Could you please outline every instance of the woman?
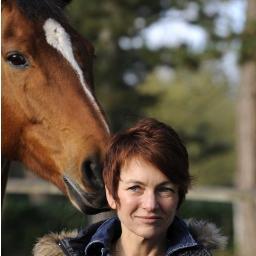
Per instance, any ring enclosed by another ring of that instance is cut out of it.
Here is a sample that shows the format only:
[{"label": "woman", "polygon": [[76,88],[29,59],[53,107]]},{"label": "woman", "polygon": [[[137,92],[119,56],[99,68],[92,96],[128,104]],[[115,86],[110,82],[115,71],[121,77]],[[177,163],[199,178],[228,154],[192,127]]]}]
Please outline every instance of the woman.
[{"label": "woman", "polygon": [[[106,155],[103,173],[107,200],[111,208],[116,212],[116,216],[101,222],[97,223],[82,231],[74,238],[65,238],[57,236],[47,237],[36,246],[34,251],[35,255],[65,255],[112,256],[116,255],[120,256],[127,255],[131,256],[176,255],[211,255],[207,247],[214,248],[218,242],[224,242],[221,237],[209,237],[209,241],[205,241],[204,233],[211,231],[205,223],[199,223],[199,232],[194,224],[190,227],[183,221],[176,216],[179,208],[185,197],[191,182],[191,177],[188,170],[188,156],[187,151],[176,132],[170,127],[156,120],[147,118],[140,121],[132,128],[113,137]],[[57,242],[53,246],[45,247],[41,245],[53,240]],[[200,232],[204,240],[197,239]]]}]

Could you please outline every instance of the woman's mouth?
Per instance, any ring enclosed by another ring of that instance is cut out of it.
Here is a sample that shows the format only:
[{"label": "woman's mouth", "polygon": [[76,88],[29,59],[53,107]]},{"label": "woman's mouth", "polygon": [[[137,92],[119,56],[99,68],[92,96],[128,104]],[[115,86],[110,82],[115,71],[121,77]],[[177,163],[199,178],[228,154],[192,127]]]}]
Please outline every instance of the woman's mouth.
[{"label": "woman's mouth", "polygon": [[162,219],[161,217],[156,215],[151,215],[153,216],[136,216],[136,218],[137,218],[142,222],[148,224],[152,224],[161,220]]}]

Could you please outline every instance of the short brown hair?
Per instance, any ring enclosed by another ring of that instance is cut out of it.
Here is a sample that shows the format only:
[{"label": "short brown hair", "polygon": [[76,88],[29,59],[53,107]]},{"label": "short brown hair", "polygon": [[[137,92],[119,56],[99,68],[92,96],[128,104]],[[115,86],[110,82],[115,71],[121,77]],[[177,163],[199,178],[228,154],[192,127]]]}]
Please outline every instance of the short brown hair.
[{"label": "short brown hair", "polygon": [[154,166],[170,179],[171,182],[178,186],[179,196],[179,207],[183,200],[191,183],[191,177],[189,174],[189,170],[188,153],[180,138],[173,128],[163,123],[151,118],[146,118],[141,120],[133,127],[123,132],[117,134],[113,136],[106,154],[105,159],[103,173],[103,178],[106,186],[109,192],[113,197],[115,201],[119,203],[119,199],[117,194],[120,177],[120,171],[126,162],[135,157],[140,157]]}]

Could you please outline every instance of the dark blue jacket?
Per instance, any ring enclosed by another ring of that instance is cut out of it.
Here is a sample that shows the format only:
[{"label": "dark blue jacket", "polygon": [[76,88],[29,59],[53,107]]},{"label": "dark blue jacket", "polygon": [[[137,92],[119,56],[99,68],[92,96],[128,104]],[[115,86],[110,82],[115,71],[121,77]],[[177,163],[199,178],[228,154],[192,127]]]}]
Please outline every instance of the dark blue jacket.
[{"label": "dark blue jacket", "polygon": [[[120,237],[121,233],[121,227],[119,219],[117,217],[113,217],[104,221],[94,224],[87,228],[79,232],[77,237],[73,238],[66,238],[59,241],[59,245],[62,249],[65,255],[70,256],[111,256],[109,250],[113,241],[115,241]],[[193,237],[184,221],[176,217],[169,228],[167,234],[168,244],[168,248],[166,252],[166,256],[211,256],[210,252],[205,248],[197,241]]]}]

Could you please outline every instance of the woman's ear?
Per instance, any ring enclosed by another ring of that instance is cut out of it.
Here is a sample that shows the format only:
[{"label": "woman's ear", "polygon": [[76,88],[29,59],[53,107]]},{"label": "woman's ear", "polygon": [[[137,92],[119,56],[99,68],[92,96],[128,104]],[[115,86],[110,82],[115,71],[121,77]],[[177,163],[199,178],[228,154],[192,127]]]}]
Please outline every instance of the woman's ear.
[{"label": "woman's ear", "polygon": [[113,197],[105,185],[106,197],[109,205],[114,211],[117,207],[116,202]]}]

